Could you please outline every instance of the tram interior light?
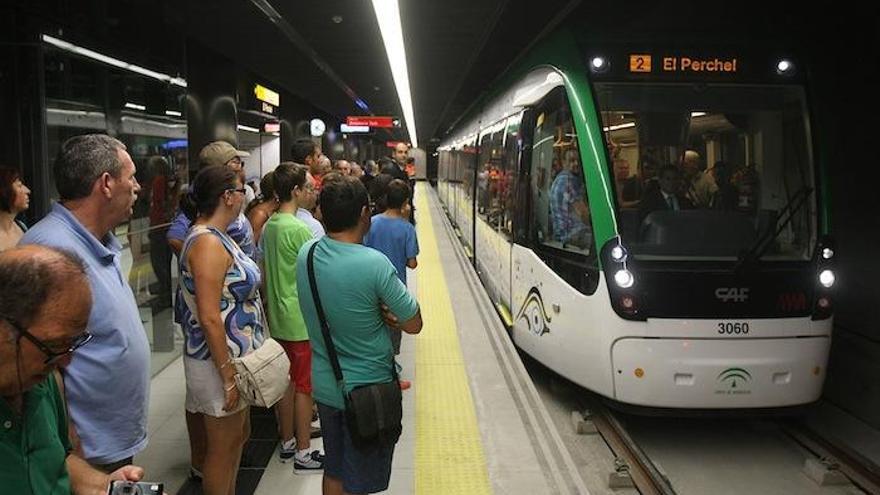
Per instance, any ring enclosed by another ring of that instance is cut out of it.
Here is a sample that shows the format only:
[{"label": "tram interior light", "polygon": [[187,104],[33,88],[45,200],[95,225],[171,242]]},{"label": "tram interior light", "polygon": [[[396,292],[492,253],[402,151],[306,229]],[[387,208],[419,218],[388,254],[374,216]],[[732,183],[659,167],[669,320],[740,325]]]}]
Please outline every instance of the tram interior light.
[{"label": "tram interior light", "polygon": [[820,272],[819,277],[819,281],[824,288],[830,288],[834,285],[835,281],[835,276],[833,271],[827,269]]},{"label": "tram interior light", "polygon": [[601,56],[594,56],[590,61],[590,67],[592,72],[597,73],[602,73],[606,72],[609,68],[609,63],[607,59]]},{"label": "tram interior light", "polygon": [[621,269],[616,272],[614,276],[615,283],[620,287],[625,289],[632,287],[634,282],[634,278],[632,274],[629,270],[625,269]]},{"label": "tram interior light", "polygon": [[777,62],[776,66],[776,70],[778,74],[783,75],[789,75],[794,73],[795,66],[790,60],[786,59],[782,59]]}]

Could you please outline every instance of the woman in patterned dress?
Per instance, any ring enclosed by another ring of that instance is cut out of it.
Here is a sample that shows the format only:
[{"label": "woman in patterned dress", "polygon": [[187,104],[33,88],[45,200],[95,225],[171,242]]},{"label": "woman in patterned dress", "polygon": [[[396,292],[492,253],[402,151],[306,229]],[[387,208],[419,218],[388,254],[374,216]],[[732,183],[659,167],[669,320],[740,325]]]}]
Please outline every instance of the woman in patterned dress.
[{"label": "woman in patterned dress", "polygon": [[232,360],[246,355],[260,346],[263,340],[264,318],[259,292],[260,274],[257,266],[226,233],[228,225],[238,216],[245,197],[245,189],[237,175],[226,167],[215,166],[202,169],[194,180],[192,190],[186,200],[185,211],[193,221],[184,243],[179,260],[181,295],[186,303],[178,307],[185,336],[184,366],[187,385],[186,411],[202,416],[200,433],[207,441],[204,459],[193,459],[193,465],[203,467],[203,490],[206,495],[233,495],[243,446],[249,435],[249,411],[244,401],[240,401],[234,378],[235,370]]}]

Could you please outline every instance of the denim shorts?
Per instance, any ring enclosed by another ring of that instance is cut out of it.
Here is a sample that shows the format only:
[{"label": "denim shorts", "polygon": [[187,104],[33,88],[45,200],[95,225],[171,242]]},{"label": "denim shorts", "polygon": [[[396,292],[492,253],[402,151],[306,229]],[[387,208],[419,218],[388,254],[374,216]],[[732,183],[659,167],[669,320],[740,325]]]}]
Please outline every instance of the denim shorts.
[{"label": "denim shorts", "polygon": [[322,432],[325,457],[324,470],[325,475],[342,481],[344,492],[356,495],[373,493],[387,490],[390,479],[394,445],[366,450],[358,450],[354,448],[346,425],[344,411],[317,402]]}]

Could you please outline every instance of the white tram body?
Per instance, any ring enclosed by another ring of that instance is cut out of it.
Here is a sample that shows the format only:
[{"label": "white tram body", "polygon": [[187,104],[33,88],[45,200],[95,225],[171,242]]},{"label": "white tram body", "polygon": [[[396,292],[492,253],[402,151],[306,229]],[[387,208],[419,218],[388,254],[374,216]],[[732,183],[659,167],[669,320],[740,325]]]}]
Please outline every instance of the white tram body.
[{"label": "white tram body", "polygon": [[[584,61],[560,58],[530,68],[453,131],[440,146],[438,194],[491,298],[508,324],[517,347],[567,379],[615,401],[638,406],[698,409],[775,408],[807,404],[820,398],[831,341],[830,292],[816,281],[820,270],[831,268],[831,240],[819,238],[820,199],[814,194],[799,207],[787,225],[782,221],[787,207],[794,211],[791,175],[811,184],[818,175],[809,164],[797,174],[772,141],[776,133],[791,142],[792,129],[780,129],[775,120],[776,104],[788,111],[794,90],[773,88],[785,103],[767,97],[769,110],[754,110],[739,129],[730,124],[735,118],[704,103],[711,120],[701,124],[694,111],[685,125],[710,133],[713,124],[730,144],[690,138],[706,155],[735,156],[741,140],[747,143],[747,153],[781,165],[759,169],[763,189],[756,194],[762,208],[745,211],[696,210],[686,215],[694,230],[705,232],[713,239],[729,239],[741,251],[762,237],[761,228],[774,234],[769,247],[751,258],[722,247],[669,254],[661,244],[652,245],[644,239],[679,232],[678,219],[660,213],[637,220],[634,208],[623,208],[612,166],[635,142],[640,151],[659,149],[668,156],[683,152],[681,147],[648,145],[663,139],[655,129],[667,112],[617,111],[613,105],[649,105],[624,96],[603,106],[602,91],[617,92],[619,86],[598,84]],[[569,148],[577,149],[592,226],[590,245],[563,241],[553,217],[557,178],[567,169],[558,163]],[[643,161],[629,175],[641,179],[649,173]],[[608,257],[610,248],[621,247],[624,260]],[[809,138],[797,140],[811,157]],[[745,98],[753,100],[757,90],[749,86]],[[732,233],[745,224],[743,240]],[[735,192],[748,190],[740,178]],[[769,215],[770,227],[757,225]],[[719,96],[730,89],[720,85]],[[612,117],[624,123],[615,128]]]}]

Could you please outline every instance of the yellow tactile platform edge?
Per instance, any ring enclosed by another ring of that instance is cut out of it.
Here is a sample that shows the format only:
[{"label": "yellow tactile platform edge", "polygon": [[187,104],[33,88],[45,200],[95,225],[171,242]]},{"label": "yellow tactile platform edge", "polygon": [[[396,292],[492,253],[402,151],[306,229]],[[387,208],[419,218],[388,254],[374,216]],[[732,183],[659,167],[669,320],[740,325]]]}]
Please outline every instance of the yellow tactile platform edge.
[{"label": "yellow tactile platform edge", "polygon": [[419,182],[415,196],[416,210],[421,213],[417,218],[417,231],[420,247],[418,274],[418,295],[424,326],[416,341],[415,401],[416,405],[415,493],[419,495],[475,495],[492,493],[474,406],[459,342],[456,324],[440,259],[437,240],[432,223],[427,186]]}]

